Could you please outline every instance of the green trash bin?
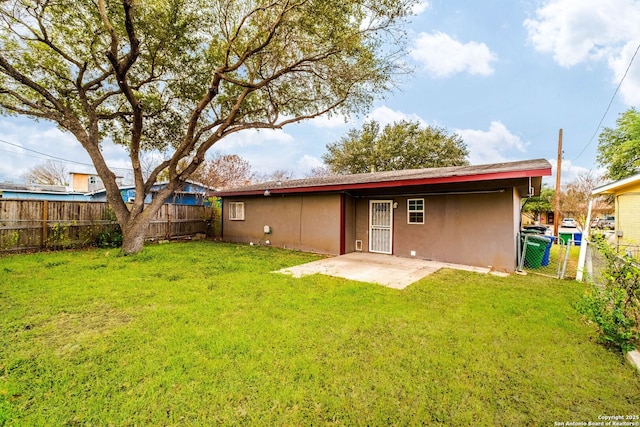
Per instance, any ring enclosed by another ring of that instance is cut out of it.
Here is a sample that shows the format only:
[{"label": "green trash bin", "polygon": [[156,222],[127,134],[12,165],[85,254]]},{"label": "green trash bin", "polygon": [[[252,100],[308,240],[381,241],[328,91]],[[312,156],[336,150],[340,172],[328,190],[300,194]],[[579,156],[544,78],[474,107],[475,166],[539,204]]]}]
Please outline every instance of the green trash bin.
[{"label": "green trash bin", "polygon": [[559,235],[559,242],[560,240],[563,244],[568,245],[572,239],[573,237],[573,233],[566,233],[560,232]]},{"label": "green trash bin", "polygon": [[541,268],[543,259],[546,250],[549,243],[549,239],[540,235],[530,235],[525,238],[524,259],[524,266],[530,268]]}]

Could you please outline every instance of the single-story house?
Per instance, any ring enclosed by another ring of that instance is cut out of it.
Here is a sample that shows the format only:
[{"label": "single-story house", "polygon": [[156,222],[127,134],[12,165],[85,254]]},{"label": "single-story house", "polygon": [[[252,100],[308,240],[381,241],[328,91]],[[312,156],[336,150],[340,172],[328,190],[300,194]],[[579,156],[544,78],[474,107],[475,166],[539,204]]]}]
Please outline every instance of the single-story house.
[{"label": "single-story house", "polygon": [[[174,192],[172,196],[168,197],[164,202],[168,204],[193,205],[200,205],[207,206],[209,203],[209,198],[214,195],[214,189],[210,187],[191,181],[186,181],[182,189]],[[134,185],[128,186],[120,186],[120,192],[122,197],[125,202],[132,202],[135,198],[136,191]],[[145,203],[150,203],[159,191],[167,184],[165,181],[152,185],[150,194],[146,194]],[[91,201],[106,201],[106,189],[101,189],[90,194]]]},{"label": "single-story house", "polygon": [[275,246],[336,255],[357,251],[372,252],[493,268],[502,271],[514,271],[517,263],[517,242],[520,229],[522,198],[540,194],[542,177],[551,175],[551,165],[546,159],[493,164],[396,171],[322,177],[270,182],[216,192],[223,200],[223,224],[222,239],[230,242],[267,243]]},{"label": "single-story house", "polygon": [[614,196],[615,204],[615,227],[616,233],[619,238],[618,243],[623,244],[631,244],[636,245],[640,244],[640,173],[596,188],[592,192],[592,196],[606,195],[610,195]]}]

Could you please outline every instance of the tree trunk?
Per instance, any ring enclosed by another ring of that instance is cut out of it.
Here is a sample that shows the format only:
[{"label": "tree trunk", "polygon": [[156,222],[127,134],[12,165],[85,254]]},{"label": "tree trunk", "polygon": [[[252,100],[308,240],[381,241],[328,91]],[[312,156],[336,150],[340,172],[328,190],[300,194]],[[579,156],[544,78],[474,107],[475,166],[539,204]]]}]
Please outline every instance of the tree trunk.
[{"label": "tree trunk", "polygon": [[123,240],[121,249],[124,255],[136,254],[143,249],[146,233],[149,226],[158,211],[162,208],[167,197],[174,193],[177,187],[176,180],[170,182],[156,194],[151,203],[144,205],[144,195],[141,191],[136,193],[136,200],[130,208],[125,205],[119,192],[111,195],[115,198],[114,204],[118,205],[118,208],[123,208],[119,217],[116,209],[116,216],[121,227]]},{"label": "tree trunk", "polygon": [[139,211],[133,210],[127,220],[125,224],[121,224],[122,234],[123,239],[121,248],[124,255],[136,254],[142,250],[147,230],[156,212],[163,206],[162,202],[155,201],[151,204],[143,207],[143,209]]},{"label": "tree trunk", "polygon": [[139,222],[134,225],[130,226],[123,230],[122,251],[125,255],[135,254],[141,251],[143,248],[145,237],[146,232],[148,224],[143,224]]}]

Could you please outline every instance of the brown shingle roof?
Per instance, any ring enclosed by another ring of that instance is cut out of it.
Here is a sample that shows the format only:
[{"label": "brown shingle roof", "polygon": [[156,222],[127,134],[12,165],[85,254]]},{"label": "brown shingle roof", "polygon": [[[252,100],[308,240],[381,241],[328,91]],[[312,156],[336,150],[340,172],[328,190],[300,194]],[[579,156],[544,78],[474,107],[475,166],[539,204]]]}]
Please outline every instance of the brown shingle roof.
[{"label": "brown shingle roof", "polygon": [[304,192],[338,191],[342,189],[371,188],[378,184],[383,187],[449,182],[469,182],[505,178],[515,178],[551,175],[551,165],[547,160],[543,159],[530,160],[492,164],[450,167],[417,169],[343,175],[338,175],[279,181],[272,181],[230,189],[217,192],[218,196],[227,196],[255,194],[261,193],[268,189],[273,193],[280,191],[285,192],[299,191]]}]

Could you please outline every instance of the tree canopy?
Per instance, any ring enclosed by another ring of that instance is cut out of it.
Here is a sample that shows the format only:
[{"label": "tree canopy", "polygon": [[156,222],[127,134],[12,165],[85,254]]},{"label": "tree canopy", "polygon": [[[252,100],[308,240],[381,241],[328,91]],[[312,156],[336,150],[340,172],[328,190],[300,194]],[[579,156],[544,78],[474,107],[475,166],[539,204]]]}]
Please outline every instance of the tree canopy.
[{"label": "tree canopy", "polygon": [[422,127],[418,121],[401,121],[390,124],[381,129],[380,123],[374,121],[364,122],[362,129],[351,129],[348,134],[337,142],[326,145],[328,152],[323,156],[323,160],[333,174],[349,174],[371,172],[436,167],[459,166],[468,164],[468,149],[459,135],[455,134],[449,135],[445,129],[433,126]]},{"label": "tree canopy", "polygon": [[604,128],[599,136],[599,140],[597,160],[599,164],[607,168],[607,177],[613,180],[618,180],[640,172],[640,113],[635,108],[631,108],[620,115],[616,122],[616,128]]},{"label": "tree canopy", "polygon": [[[403,22],[415,0],[344,0],[338,1],[296,0],[117,0],[79,0],[70,2],[45,0],[9,0],[0,2],[0,112],[51,121],[75,136],[89,155],[105,186],[108,200],[123,230],[123,252],[132,253],[142,249],[145,229],[165,198],[182,185],[205,159],[206,151],[226,136],[248,129],[273,129],[328,113],[350,114],[367,110],[374,96],[388,89],[397,73],[404,71],[398,57],[403,51]],[[137,196],[130,209],[121,200],[114,172],[109,168],[103,154],[105,144],[123,144],[129,152]],[[143,173],[140,154],[153,149],[170,154],[147,174]],[[160,174],[168,172],[169,182],[149,206],[143,200]]]},{"label": "tree canopy", "polygon": [[554,189],[547,186],[543,185],[539,196],[535,196],[527,199],[522,209],[523,213],[528,214],[533,221],[540,221],[540,215],[544,213],[553,211],[553,205],[555,193]]}]

